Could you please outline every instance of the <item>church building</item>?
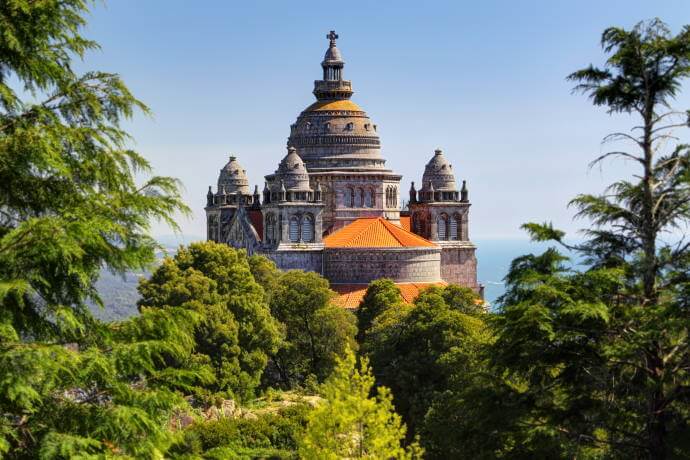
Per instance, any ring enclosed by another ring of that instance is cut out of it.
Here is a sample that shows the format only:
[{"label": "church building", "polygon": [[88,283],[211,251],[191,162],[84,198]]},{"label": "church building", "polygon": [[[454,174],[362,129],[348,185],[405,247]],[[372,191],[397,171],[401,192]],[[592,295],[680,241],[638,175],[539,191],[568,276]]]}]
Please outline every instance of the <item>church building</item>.
[{"label": "church building", "polygon": [[353,92],[351,82],[344,79],[344,60],[336,44],[337,34],[332,30],[328,36],[329,46],[321,65],[324,77],[314,82],[315,102],[302,111],[290,128],[286,153],[274,173],[266,175],[262,193],[256,185],[251,193],[246,173],[234,155],[220,171],[216,191],[209,187],[206,207],[207,239],[268,256],[282,269],[300,269],[320,273],[330,281],[332,289],[339,293],[338,303],[347,308],[357,308],[369,282],[384,277],[392,279],[398,284],[405,299],[411,302],[421,289],[431,285],[456,284],[480,291],[477,281],[475,247],[469,239],[469,198],[465,180],[458,188],[453,167],[441,150],[437,148],[425,167],[418,190],[412,181],[406,208],[401,210],[401,176],[388,168],[382,153],[376,126],[361,107],[351,100]]}]

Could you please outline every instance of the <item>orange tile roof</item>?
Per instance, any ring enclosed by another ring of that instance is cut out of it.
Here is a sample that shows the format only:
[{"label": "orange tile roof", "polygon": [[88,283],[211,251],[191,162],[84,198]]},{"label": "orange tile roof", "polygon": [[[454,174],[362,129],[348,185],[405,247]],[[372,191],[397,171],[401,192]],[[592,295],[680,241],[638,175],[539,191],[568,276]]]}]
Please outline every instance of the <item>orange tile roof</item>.
[{"label": "orange tile roof", "polygon": [[[332,284],[331,289],[339,294],[334,300],[335,304],[341,307],[349,309],[354,309],[358,308],[365,295],[368,285],[366,284]],[[442,282],[433,283],[396,283],[401,292],[403,299],[406,303],[412,303],[417,297],[422,290],[432,286],[444,286],[448,283]]]},{"label": "orange tile roof", "polygon": [[361,218],[325,237],[323,241],[326,248],[355,248],[406,247],[437,247],[433,243],[392,223],[385,219],[379,217],[377,218]]},{"label": "orange tile roof", "polygon": [[411,217],[409,216],[401,216],[400,219],[400,225],[401,227],[409,232],[411,232]]}]

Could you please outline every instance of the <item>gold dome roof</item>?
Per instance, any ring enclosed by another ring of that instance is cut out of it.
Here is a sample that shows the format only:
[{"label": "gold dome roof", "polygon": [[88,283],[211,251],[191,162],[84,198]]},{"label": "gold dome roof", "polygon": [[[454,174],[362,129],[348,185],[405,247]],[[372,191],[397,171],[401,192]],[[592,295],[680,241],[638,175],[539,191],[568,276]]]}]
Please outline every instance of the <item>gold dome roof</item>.
[{"label": "gold dome roof", "polygon": [[345,99],[343,100],[324,100],[315,102],[304,110],[305,112],[314,111],[357,111],[364,112],[357,104],[350,100]]}]

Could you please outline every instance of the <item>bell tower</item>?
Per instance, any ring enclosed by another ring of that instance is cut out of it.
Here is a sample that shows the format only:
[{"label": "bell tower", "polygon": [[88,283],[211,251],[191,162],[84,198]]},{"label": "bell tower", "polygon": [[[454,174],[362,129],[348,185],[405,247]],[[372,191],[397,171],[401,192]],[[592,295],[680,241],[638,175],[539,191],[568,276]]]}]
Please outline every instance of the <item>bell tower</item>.
[{"label": "bell tower", "polygon": [[458,190],[452,165],[448,162],[441,149],[436,149],[434,155],[425,167],[421,188],[418,192],[412,183],[410,190],[410,201],[409,205],[411,220],[410,225],[413,232],[441,246],[441,276],[445,281],[479,289],[476,277],[476,266],[475,247],[469,238],[469,212],[470,204],[466,181],[462,181],[462,189]]}]

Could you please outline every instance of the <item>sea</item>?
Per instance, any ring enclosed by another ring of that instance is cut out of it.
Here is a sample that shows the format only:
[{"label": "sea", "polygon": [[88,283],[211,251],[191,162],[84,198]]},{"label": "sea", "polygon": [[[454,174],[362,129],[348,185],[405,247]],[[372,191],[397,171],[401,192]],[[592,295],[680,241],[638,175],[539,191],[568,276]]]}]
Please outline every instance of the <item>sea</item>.
[{"label": "sea", "polygon": [[472,240],[477,247],[476,255],[478,263],[477,274],[478,282],[484,286],[484,293],[485,299],[493,310],[498,307],[497,300],[505,291],[504,279],[510,267],[511,262],[518,257],[529,254],[540,254],[550,247],[554,246],[554,243],[533,242],[526,239],[492,239],[490,240]]}]

